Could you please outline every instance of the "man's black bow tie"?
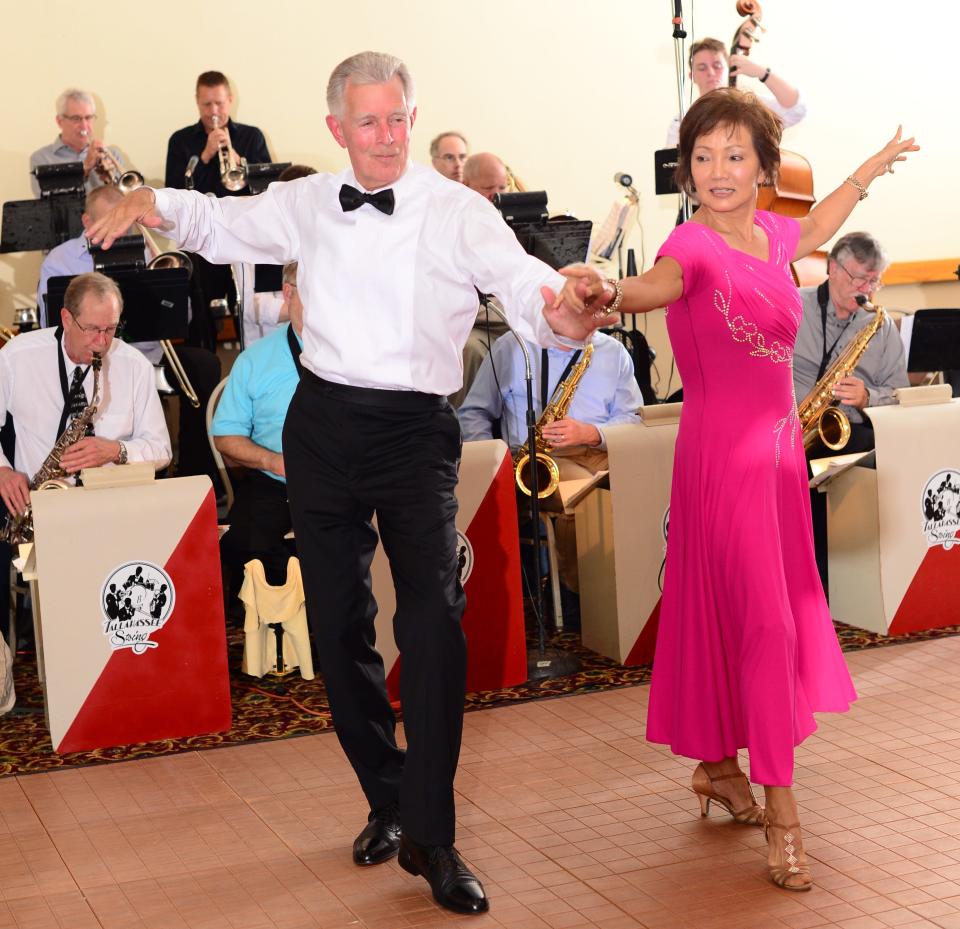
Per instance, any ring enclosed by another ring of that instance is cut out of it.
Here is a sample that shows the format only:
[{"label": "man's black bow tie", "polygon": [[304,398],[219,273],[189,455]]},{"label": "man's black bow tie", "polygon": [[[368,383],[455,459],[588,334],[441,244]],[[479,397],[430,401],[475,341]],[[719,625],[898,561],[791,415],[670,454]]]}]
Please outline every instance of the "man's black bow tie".
[{"label": "man's black bow tie", "polygon": [[350,185],[343,184],[339,192],[339,201],[344,212],[349,212],[357,209],[365,203],[368,203],[386,215],[392,215],[395,204],[393,189],[385,189],[372,194],[358,190]]}]

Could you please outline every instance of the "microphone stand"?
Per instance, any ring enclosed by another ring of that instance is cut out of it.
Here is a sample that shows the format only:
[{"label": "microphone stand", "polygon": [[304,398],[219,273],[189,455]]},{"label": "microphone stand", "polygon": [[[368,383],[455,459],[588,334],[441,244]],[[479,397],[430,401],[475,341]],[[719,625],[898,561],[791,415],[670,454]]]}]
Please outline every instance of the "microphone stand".
[{"label": "microphone stand", "polygon": [[533,681],[549,679],[570,675],[580,671],[581,663],[577,657],[561,650],[547,647],[544,621],[541,562],[540,512],[538,492],[538,476],[535,458],[537,417],[534,403],[533,370],[529,351],[523,339],[512,327],[504,312],[490,303],[487,295],[480,294],[481,302],[487,311],[492,311],[504,324],[519,346],[524,359],[527,408],[526,412],[527,440],[531,461],[529,485],[530,489],[530,508],[534,570],[534,610],[537,624],[538,640],[537,649],[528,649],[528,680]]},{"label": "microphone stand", "polygon": [[[686,110],[686,68],[684,40],[688,37],[683,25],[682,6],[682,0],[671,0],[673,9],[673,16],[672,20],[673,30],[672,36],[674,40],[676,76],[679,120],[682,123]],[[680,212],[683,223],[690,218],[692,211],[688,196],[681,190],[680,197]]]}]

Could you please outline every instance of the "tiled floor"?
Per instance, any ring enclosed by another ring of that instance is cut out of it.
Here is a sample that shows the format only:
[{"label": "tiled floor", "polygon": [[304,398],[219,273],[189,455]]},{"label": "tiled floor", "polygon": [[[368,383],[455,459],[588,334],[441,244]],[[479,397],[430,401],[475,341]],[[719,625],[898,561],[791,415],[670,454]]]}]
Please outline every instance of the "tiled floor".
[{"label": "tiled floor", "polygon": [[809,894],[789,894],[767,883],[762,832],[718,816],[702,821],[688,783],[692,765],[643,740],[647,687],[514,706],[468,715],[459,778],[459,847],[484,880],[493,904],[487,917],[455,917],[434,907],[425,882],[405,874],[394,862],[363,870],[349,863],[349,845],[366,818],[362,798],[333,734],[0,781],[0,927],[146,929],[343,929],[403,929],[457,922],[472,927],[649,929],[809,929],[960,928],[960,637],[848,655],[861,698],[849,716],[828,716],[798,755],[799,792],[817,886]]}]

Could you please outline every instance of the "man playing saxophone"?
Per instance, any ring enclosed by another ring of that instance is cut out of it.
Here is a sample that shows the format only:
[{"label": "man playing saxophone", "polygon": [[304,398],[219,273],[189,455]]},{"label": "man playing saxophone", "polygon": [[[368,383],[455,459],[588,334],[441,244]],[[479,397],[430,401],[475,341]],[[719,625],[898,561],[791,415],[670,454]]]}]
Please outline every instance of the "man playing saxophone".
[{"label": "man playing saxophone", "polygon": [[[560,481],[588,477],[607,467],[606,445],[603,432],[604,427],[638,422],[637,412],[643,405],[643,397],[635,378],[631,356],[620,342],[605,333],[595,331],[589,342],[595,350],[575,390],[566,416],[543,426],[542,436],[559,468]],[[465,441],[494,438],[496,429],[514,453],[527,441],[525,366],[522,352],[512,333],[500,336],[483,362],[464,401],[457,411]],[[533,368],[535,411],[539,419],[560,383],[566,380],[585,353],[576,350],[544,349],[527,342]],[[574,516],[560,516],[555,522],[561,591],[575,617],[574,597],[579,591]]]},{"label": "man playing saxophone", "polygon": [[151,461],[157,469],[167,466],[171,456],[170,441],[154,382],[153,368],[143,355],[116,338],[123,301],[114,280],[93,271],[74,278],[67,290],[59,327],[28,331],[7,343],[0,352],[0,420],[11,414],[16,432],[15,460],[12,464],[0,453],[0,496],[11,514],[23,513],[29,501],[29,477],[38,472],[68,424],[92,401],[93,379],[91,368],[94,352],[102,357],[99,406],[92,423],[93,431],[69,447],[60,457],[60,466],[71,476],[85,468],[130,461]]},{"label": "man playing saxophone", "polygon": [[[852,232],[838,239],[828,255],[828,279],[818,286],[800,288],[803,312],[793,357],[793,378],[797,401],[803,401],[834,361],[874,318],[873,313],[860,307],[856,298],[873,294],[882,287],[881,277],[889,262],[880,243],[867,232]],[[894,323],[888,318],[870,340],[851,374],[839,380],[834,391],[840,409],[850,422],[850,439],[842,449],[832,452],[817,440],[808,451],[808,458],[864,451],[874,448],[873,428],[862,412],[866,407],[893,404],[895,389],[909,386],[903,345]],[[826,496],[814,490],[811,495],[815,545],[818,567],[826,590],[827,576],[826,529]]]}]

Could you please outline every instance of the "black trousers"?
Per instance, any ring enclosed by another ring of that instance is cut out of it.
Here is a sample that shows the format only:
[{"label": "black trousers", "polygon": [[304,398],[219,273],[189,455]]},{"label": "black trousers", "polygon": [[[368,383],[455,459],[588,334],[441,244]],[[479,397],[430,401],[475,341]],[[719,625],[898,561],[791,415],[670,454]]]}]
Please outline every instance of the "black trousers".
[{"label": "black trousers", "polygon": [[200,407],[194,408],[184,397],[165,357],[163,363],[169,383],[177,389],[180,397],[179,410],[179,446],[176,472],[178,476],[209,475],[219,495],[221,481],[212,455],[206,430],[205,413],[208,400],[220,379],[221,371],[220,359],[212,352],[206,349],[181,345],[174,347],[184,370],[200,401]]},{"label": "black trousers", "polygon": [[[455,835],[453,784],[461,742],[467,649],[460,621],[466,601],[457,575],[455,518],[457,507],[455,493],[461,446],[459,422],[445,398],[408,392],[371,390],[328,383],[305,371],[288,412],[282,436],[290,504],[304,581],[308,618],[329,696],[335,730],[373,810],[398,804],[403,828],[414,841],[426,845],[452,845]],[[376,602],[372,594],[370,568],[378,537],[371,521],[375,514],[397,594],[393,631],[402,656],[401,694],[407,750],[402,753],[395,741],[395,718],[387,696],[383,663],[375,647]]]},{"label": "black trousers", "polygon": [[221,560],[227,573],[230,601],[238,595],[243,580],[244,566],[250,559],[259,558],[264,566],[267,584],[282,585],[286,578],[287,563],[290,556],[296,554],[295,542],[284,538],[292,527],[286,484],[255,470],[234,485],[235,497],[227,518],[230,528],[220,541]]}]

